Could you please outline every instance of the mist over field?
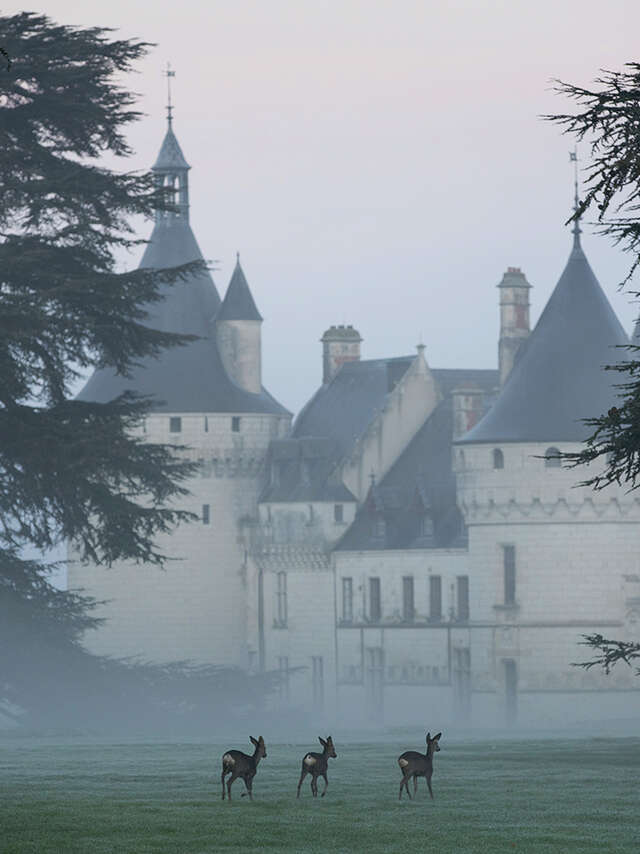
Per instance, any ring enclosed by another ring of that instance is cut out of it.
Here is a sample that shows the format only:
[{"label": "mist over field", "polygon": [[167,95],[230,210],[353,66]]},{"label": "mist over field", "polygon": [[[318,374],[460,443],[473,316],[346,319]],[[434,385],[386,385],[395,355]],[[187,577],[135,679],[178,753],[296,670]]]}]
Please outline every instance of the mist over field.
[{"label": "mist over field", "polygon": [[625,0],[522,4],[491,0],[429,2],[192,0],[173,6],[115,0],[105,7],[50,0],[44,12],[8,6],[0,17],[0,854],[405,851],[595,854],[636,851],[640,749],[640,320],[635,268],[640,257],[640,141],[631,132],[640,111],[639,4]]}]

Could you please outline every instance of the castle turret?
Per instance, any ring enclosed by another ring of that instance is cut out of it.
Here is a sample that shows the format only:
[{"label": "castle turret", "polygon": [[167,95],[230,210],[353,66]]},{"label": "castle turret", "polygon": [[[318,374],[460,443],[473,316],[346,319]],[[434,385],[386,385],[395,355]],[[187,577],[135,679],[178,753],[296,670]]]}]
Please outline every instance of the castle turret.
[{"label": "castle turret", "polygon": [[363,340],[357,330],[351,325],[331,326],[323,335],[321,341],[323,345],[323,384],[330,382],[344,362],[360,361],[360,345]]},{"label": "castle turret", "polygon": [[228,287],[227,292],[216,318],[218,348],[227,374],[244,390],[256,394],[261,392],[261,330],[262,318],[258,311],[241,266],[238,254],[237,262]]},{"label": "castle turret", "polygon": [[500,291],[500,332],[498,352],[498,358],[500,378],[500,385],[504,384],[511,371],[518,351],[523,342],[528,336],[530,331],[529,308],[529,291],[531,287],[522,271],[517,267],[508,267],[498,287]]},{"label": "castle turret", "polygon": [[173,131],[171,105],[168,110],[168,127],[160,151],[151,171],[153,172],[157,186],[166,190],[168,195],[167,201],[174,206],[175,211],[157,211],[156,220],[171,219],[177,217],[189,221],[189,201],[188,172],[191,168],[186,160],[176,137]]}]

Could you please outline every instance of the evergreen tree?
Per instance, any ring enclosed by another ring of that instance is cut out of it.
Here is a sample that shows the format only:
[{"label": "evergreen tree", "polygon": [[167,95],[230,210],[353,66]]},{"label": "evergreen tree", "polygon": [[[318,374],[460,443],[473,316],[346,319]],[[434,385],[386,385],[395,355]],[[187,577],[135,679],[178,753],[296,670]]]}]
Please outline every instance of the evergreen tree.
[{"label": "evergreen tree", "polygon": [[[571,220],[595,210],[599,232],[609,237],[631,256],[630,270],[623,284],[628,285],[640,263],[640,63],[629,63],[620,71],[603,71],[592,89],[557,81],[556,91],[574,101],[579,109],[574,113],[545,116],[580,141],[586,141],[590,148],[592,162],[586,171],[585,196]],[[599,460],[599,471],[581,482],[598,490],[614,483],[635,491],[640,485],[640,340],[635,336],[625,349],[627,358],[604,369],[621,374],[618,386],[620,402],[605,413],[597,413],[585,423],[594,429],[580,452],[561,455],[570,466],[582,466]],[[617,661],[631,662],[640,657],[640,643],[612,640],[596,635],[585,636],[585,643],[598,653],[597,657],[581,666],[601,665],[607,673]],[[638,299],[640,292],[631,288],[630,292]]]},{"label": "evergreen tree", "polygon": [[50,586],[45,565],[20,557],[25,544],[45,551],[65,541],[72,543],[80,559],[107,566],[117,560],[162,564],[164,559],[154,542],[155,537],[194,517],[171,502],[186,493],[184,482],[194,469],[173,447],[144,443],[136,431],[152,403],[128,393],[104,405],[73,400],[77,382],[88,370],[109,365],[125,376],[137,359],[193,340],[146,327],[144,306],[159,299],[159,287],[167,282],[179,287],[203,262],[166,270],[119,271],[115,255],[137,245],[129,220],[168,208],[170,200],[158,194],[151,175],[109,170],[99,164],[107,153],[123,159],[131,153],[122,130],[141,115],[134,109],[134,96],[116,83],[150,47],[142,41],[112,39],[110,30],[57,25],[41,14],[23,13],[0,18],[0,42],[11,63],[0,68],[0,440],[0,699],[38,714],[45,697],[35,682],[71,684],[74,660],[77,672],[121,672],[127,665],[105,662],[88,655],[78,643],[82,632],[94,624],[91,600]]}]

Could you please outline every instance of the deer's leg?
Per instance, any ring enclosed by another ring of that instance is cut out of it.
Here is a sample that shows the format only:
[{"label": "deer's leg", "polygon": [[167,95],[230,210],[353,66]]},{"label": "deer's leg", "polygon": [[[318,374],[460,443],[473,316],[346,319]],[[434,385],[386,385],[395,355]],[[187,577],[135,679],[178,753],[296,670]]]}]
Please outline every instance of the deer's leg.
[{"label": "deer's leg", "polygon": [[227,793],[229,801],[231,801],[231,788],[232,784],[237,778],[238,775],[233,771],[228,779],[227,784]]},{"label": "deer's leg", "polygon": [[433,799],[434,798],[431,785],[431,780],[428,776],[427,778],[427,783],[431,799]]},{"label": "deer's leg", "polygon": [[252,776],[246,776],[244,779],[246,791],[243,795],[247,794],[252,801]]},{"label": "deer's leg", "polygon": [[403,786],[405,789],[410,800],[411,796],[408,786],[408,781],[409,777],[403,773],[403,777],[400,785],[399,796],[400,800],[402,796],[402,792]]},{"label": "deer's leg", "polygon": [[299,799],[301,786],[307,774],[307,771],[303,764],[303,766],[297,789],[297,799],[298,797]]},{"label": "deer's leg", "polygon": [[323,778],[325,782],[325,786],[323,791],[321,797],[324,797],[326,793],[328,786],[328,781],[327,774],[326,772],[321,775]]},{"label": "deer's leg", "polygon": [[224,801],[225,797],[225,776],[227,772],[224,766],[223,766],[221,775],[222,793],[222,798]]},{"label": "deer's leg", "polygon": [[417,781],[418,777],[416,773],[413,778],[414,786],[414,798],[416,797],[417,793]]},{"label": "deer's leg", "polygon": [[313,797],[317,797],[317,776],[313,774],[312,775],[311,787],[312,789]]}]

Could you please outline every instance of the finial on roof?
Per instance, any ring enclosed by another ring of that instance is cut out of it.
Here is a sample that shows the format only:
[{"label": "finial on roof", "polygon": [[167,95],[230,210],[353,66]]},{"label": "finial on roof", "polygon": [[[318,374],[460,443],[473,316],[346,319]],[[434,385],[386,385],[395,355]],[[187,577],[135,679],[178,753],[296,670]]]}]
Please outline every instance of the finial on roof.
[{"label": "finial on roof", "polygon": [[172,108],[173,110],[171,99],[171,78],[175,77],[175,71],[171,69],[171,65],[168,61],[166,69],[163,73],[167,79],[167,119],[169,128],[172,128]]},{"label": "finial on roof", "polygon": [[240,255],[239,251],[236,252],[236,257],[237,263],[239,266],[240,262]]},{"label": "finial on roof", "polygon": [[[574,149],[570,154],[570,162],[574,162],[574,212],[578,211],[580,205],[578,191],[578,160],[577,149],[575,146]],[[573,250],[577,250],[581,249],[580,238],[581,231],[579,222],[581,217],[577,216],[574,220],[572,232],[574,236]]]}]

